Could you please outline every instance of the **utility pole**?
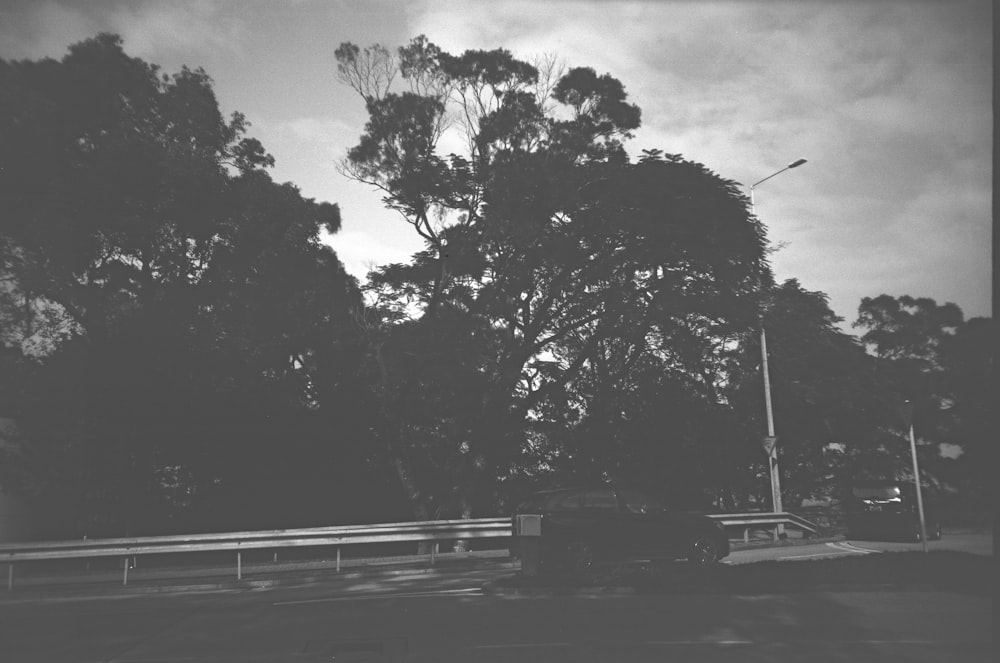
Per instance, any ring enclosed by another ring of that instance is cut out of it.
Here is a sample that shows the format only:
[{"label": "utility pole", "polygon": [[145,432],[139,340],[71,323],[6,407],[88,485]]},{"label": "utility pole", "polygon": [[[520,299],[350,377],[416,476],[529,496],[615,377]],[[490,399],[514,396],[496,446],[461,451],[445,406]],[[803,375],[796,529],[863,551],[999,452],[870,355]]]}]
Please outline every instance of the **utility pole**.
[{"label": "utility pole", "polygon": [[[768,456],[773,512],[783,512],[780,483],[780,472],[778,463],[777,440],[775,433],[771,394],[766,339],[766,333],[762,318],[760,335],[767,429],[767,435],[763,440],[763,447]],[[782,169],[777,171],[749,186],[751,211],[755,216],[754,188],[767,180],[785,171],[802,165],[808,161],[804,158],[800,158]],[[784,535],[784,526],[779,524],[776,530],[776,535],[780,537]]]},{"label": "utility pole", "polygon": [[923,552],[928,553],[926,524],[923,503],[914,430],[913,421],[914,406],[909,400],[906,400],[901,408],[901,413],[908,428],[914,478],[917,501],[920,531]]}]

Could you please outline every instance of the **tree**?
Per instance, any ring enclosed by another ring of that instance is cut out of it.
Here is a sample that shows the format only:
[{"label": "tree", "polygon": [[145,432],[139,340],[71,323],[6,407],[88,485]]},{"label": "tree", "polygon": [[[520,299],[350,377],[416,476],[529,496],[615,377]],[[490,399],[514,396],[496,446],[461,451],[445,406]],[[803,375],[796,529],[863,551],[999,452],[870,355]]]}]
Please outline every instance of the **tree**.
[{"label": "tree", "polygon": [[[795,279],[789,279],[769,291],[762,321],[766,330],[774,418],[778,444],[782,491],[786,506],[792,508],[806,498],[825,496],[834,492],[844,477],[899,466],[904,458],[893,450],[898,446],[898,413],[891,395],[877,372],[875,359],[866,354],[863,343],[838,328],[842,319],[834,314],[824,293],[808,291]],[[731,402],[743,423],[745,445],[756,447],[755,471],[766,483],[767,469],[759,442],[766,430],[759,336],[756,330],[744,342],[744,359],[732,385]]]},{"label": "tree", "polygon": [[[938,305],[932,298],[895,297],[884,295],[863,299],[855,326],[865,330],[862,339],[879,360],[879,372],[897,401],[910,400],[915,408],[914,427],[917,435],[929,444],[918,447],[923,458],[921,469],[949,480],[969,495],[982,494],[993,482],[987,474],[992,425],[989,396],[992,392],[992,321],[988,318],[974,318],[966,321],[960,308],[952,303]],[[954,462],[943,457],[940,452],[942,442],[960,450],[962,455]]]},{"label": "tree", "polygon": [[995,420],[993,369],[995,341],[993,325],[990,318],[976,317],[966,321],[957,327],[954,335],[946,337],[941,347],[941,362],[945,370],[943,390],[950,395],[947,411],[952,424],[944,441],[961,449],[961,454],[952,464],[942,463],[942,470],[966,498],[968,508],[983,512],[985,505],[993,505],[993,473]]},{"label": "tree", "polygon": [[[754,319],[756,286],[766,278],[762,229],[750,216],[738,187],[694,162],[653,151],[631,164],[622,146],[640,122],[640,109],[629,103],[621,82],[586,68],[570,69],[552,85],[539,77],[539,69],[504,50],[470,51],[454,57],[419,37],[393,55],[383,47],[360,48],[343,43],[337,52],[340,77],[363,97],[370,116],[363,136],[342,165],[345,173],[384,191],[386,204],[400,213],[428,243],[410,265],[390,265],[371,276],[370,285],[389,301],[384,314],[411,326],[433,339],[460,316],[477,341],[475,370],[484,380],[466,440],[461,440],[461,495],[464,513],[492,508],[497,480],[507,474],[524,447],[526,420],[549,399],[559,397],[613,339],[622,338],[638,352],[656,351],[678,366]],[[395,373],[386,364],[384,393],[403,399],[421,384],[429,363],[418,361]],[[465,154],[440,155],[436,147],[449,128],[466,143]],[[414,449],[416,445],[395,422],[385,433],[392,449]],[[411,87],[408,92],[391,92],[396,76]]]},{"label": "tree", "polygon": [[25,383],[11,406],[25,435],[20,455],[3,464],[5,483],[54,498],[93,534],[95,526],[121,532],[171,516],[216,493],[245,498],[259,494],[261,509],[299,485],[294,501],[300,505],[365,465],[362,418],[365,401],[354,320],[361,294],[331,249],[319,241],[321,228],[333,233],[341,226],[338,207],[303,198],[294,185],[274,183],[265,169],[274,162],[259,142],[244,135],[249,125],[241,113],[222,118],[208,75],[199,68],[167,76],[155,66],[125,54],[118,36],[104,34],[72,46],[63,60],[0,62],[0,204],[5,209],[0,235],[5,318],[19,329],[4,336],[5,345],[40,351],[27,358]]},{"label": "tree", "polygon": [[897,299],[886,294],[875,298],[864,298],[859,307],[859,315],[853,326],[865,330],[861,339],[879,361],[879,369],[897,404],[908,399],[915,407],[915,427],[930,438],[944,434],[949,425],[947,411],[953,398],[948,389],[942,352],[946,344],[964,322],[964,315],[957,305],[950,303],[939,306],[933,299],[904,296]]}]

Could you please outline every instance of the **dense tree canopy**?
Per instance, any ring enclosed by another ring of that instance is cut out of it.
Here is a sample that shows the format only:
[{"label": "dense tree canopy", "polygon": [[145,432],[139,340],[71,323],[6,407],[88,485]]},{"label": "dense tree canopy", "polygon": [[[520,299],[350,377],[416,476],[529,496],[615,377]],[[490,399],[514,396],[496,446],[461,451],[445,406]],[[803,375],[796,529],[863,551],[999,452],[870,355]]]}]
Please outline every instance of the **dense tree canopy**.
[{"label": "dense tree canopy", "polygon": [[[993,391],[992,376],[994,344],[992,340],[992,321],[987,318],[965,319],[959,307],[951,303],[939,305],[933,299],[902,296],[897,298],[884,294],[874,298],[864,298],[859,308],[859,316],[854,325],[864,331],[862,338],[878,359],[878,369],[886,393],[891,394],[895,404],[908,399],[914,406],[914,429],[924,444],[921,448],[925,470],[948,480],[970,494],[980,494],[993,484],[989,475],[993,433],[992,407],[988,404]],[[961,454],[953,461],[942,459],[937,450],[942,443],[948,445],[952,454]]]},{"label": "dense tree canopy", "polygon": [[[566,392],[613,346],[629,355],[609,379],[644,355],[679,373],[711,354],[755,319],[757,287],[768,278],[762,229],[750,215],[737,185],[682,157],[649,150],[637,163],[629,160],[622,145],[641,121],[639,109],[628,102],[621,82],[583,67],[561,72],[551,61],[541,69],[502,50],[447,54],[420,37],[394,55],[380,45],[363,50],[345,43],[338,50],[340,77],[364,98],[370,118],[359,144],[349,152],[343,171],[384,191],[387,205],[399,211],[428,243],[411,265],[391,265],[372,275],[370,283],[386,316],[395,322],[410,303],[419,306],[403,323],[436,338],[463,316],[479,343],[479,400],[462,437],[451,441],[467,456],[460,498],[490,508],[492,483],[507,474],[524,449],[525,423],[556,400],[566,405]],[[385,374],[403,394],[425,383],[429,362],[390,366]],[[449,130],[464,140],[465,152],[442,156],[437,149]],[[686,376],[712,390],[699,365]],[[394,93],[391,83],[399,76],[410,90]],[[405,438],[396,444],[409,450],[419,443]],[[390,436],[411,430],[401,421]],[[427,491],[412,485],[414,499]]]},{"label": "dense tree canopy", "polygon": [[[330,424],[357,408],[359,392],[351,369],[353,316],[360,306],[359,292],[332,251],[319,241],[320,230],[335,232],[341,223],[337,206],[304,199],[293,185],[274,183],[264,169],[274,162],[257,141],[244,135],[248,125],[242,114],[221,117],[208,75],[199,69],[166,76],[154,66],[126,55],[117,36],[103,35],[73,46],[63,60],[1,62],[0,185],[4,342],[28,355],[18,361],[20,390],[4,375],[12,400],[4,403],[7,416],[16,416],[27,443],[17,458],[2,465],[7,481],[75,504],[82,522],[98,520],[133,529],[152,512],[189,504],[195,493],[273,497],[269,483],[291,483],[282,474],[330,468],[343,427]],[[354,454],[340,443],[342,458]]]},{"label": "dense tree canopy", "polygon": [[306,199],[293,184],[276,184],[266,170],[274,163],[239,112],[223,118],[206,71],[185,68],[172,75],[125,53],[117,36],[101,35],[73,46],[62,60],[0,62],[0,416],[18,422],[19,445],[0,448],[0,488],[45,498],[53,533],[90,536],[213,527],[275,527],[492,514],[535,486],[609,480],[636,485],[678,507],[740,509],[769,507],[759,329],[766,329],[784,500],[792,508],[855,477],[906,474],[909,461],[899,403],[914,402],[925,474],[974,497],[988,495],[991,440],[992,323],[927,299],[881,295],[861,302],[856,337],[844,332],[824,293],[806,290],[796,279],[773,283],[765,233],[737,184],[680,155],[647,149],[634,158],[625,147],[643,117],[619,80],[586,67],[564,68],[552,57],[526,61],[503,49],[449,54],[420,36],[398,50],[342,44],[336,51],[338,75],[363,101],[369,118],[340,165],[343,174],[375,187],[425,243],[406,263],[381,265],[360,288],[319,235],[340,228],[338,206]]}]

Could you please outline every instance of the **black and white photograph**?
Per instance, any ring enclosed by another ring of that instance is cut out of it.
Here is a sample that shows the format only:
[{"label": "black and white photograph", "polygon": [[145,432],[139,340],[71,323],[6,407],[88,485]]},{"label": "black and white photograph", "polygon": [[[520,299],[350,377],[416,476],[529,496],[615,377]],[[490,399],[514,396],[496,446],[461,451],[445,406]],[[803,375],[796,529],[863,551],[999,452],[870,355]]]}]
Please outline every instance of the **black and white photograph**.
[{"label": "black and white photograph", "polygon": [[634,663],[655,662],[924,663],[993,661],[994,481],[994,3],[980,0],[0,0],[0,660],[4,663]]}]

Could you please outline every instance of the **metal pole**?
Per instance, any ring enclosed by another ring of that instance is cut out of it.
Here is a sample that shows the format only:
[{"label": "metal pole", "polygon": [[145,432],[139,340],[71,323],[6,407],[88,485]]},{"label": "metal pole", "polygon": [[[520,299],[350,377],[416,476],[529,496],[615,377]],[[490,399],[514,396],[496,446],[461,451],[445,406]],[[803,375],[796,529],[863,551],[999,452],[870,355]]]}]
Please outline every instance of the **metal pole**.
[{"label": "metal pole", "polygon": [[916,448],[914,430],[912,422],[909,428],[909,434],[911,450],[913,469],[917,500],[921,539],[923,551],[928,552],[926,527],[922,497],[922,493]]},{"label": "metal pole", "polygon": [[242,564],[241,553],[239,550],[237,553],[237,579],[241,581],[242,575]]},{"label": "metal pole", "polygon": [[[762,371],[764,379],[765,400],[768,434],[766,445],[768,456],[773,509],[776,514],[783,511],[780,488],[780,475],[774,427],[769,374],[767,359],[766,335],[762,319],[761,321],[761,337]],[[756,186],[788,170],[806,164],[806,159],[800,158],[768,176],[754,183],[749,186],[751,213],[755,217],[755,209],[754,190]],[[778,524],[775,528],[775,539],[784,536],[784,524]]]},{"label": "metal pole", "polygon": [[[762,325],[761,334],[762,369],[764,381],[766,415],[768,436],[772,441],[768,449],[770,478],[773,510],[778,513],[783,511],[780,484],[780,478],[776,442],[774,442],[775,434],[770,383],[765,330]],[[784,534],[783,525],[778,525],[777,535]]]},{"label": "metal pole", "polygon": [[12,591],[13,587],[14,565],[13,563],[8,563],[8,591]]}]

